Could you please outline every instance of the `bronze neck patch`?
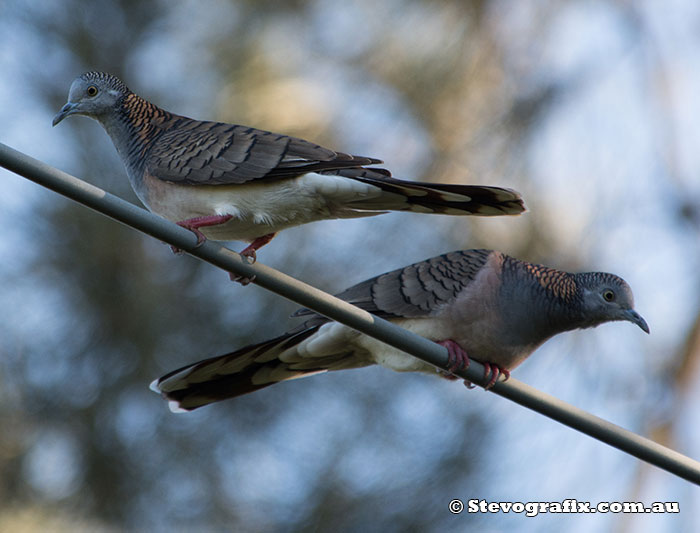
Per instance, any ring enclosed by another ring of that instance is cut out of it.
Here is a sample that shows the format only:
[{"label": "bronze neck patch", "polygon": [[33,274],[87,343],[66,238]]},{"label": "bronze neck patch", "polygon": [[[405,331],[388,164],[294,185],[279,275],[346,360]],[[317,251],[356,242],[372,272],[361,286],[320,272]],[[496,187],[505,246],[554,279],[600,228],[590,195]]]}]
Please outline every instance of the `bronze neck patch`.
[{"label": "bronze neck patch", "polygon": [[577,286],[573,275],[568,273],[539,265],[524,263],[527,272],[534,277],[543,288],[558,298],[565,301],[570,302],[575,298],[577,291]]},{"label": "bronze neck patch", "polygon": [[133,93],[129,93],[122,101],[121,109],[128,128],[130,129],[134,139],[144,148],[154,141],[157,136],[158,131],[161,130],[161,124],[168,118],[169,114],[148,101]]}]

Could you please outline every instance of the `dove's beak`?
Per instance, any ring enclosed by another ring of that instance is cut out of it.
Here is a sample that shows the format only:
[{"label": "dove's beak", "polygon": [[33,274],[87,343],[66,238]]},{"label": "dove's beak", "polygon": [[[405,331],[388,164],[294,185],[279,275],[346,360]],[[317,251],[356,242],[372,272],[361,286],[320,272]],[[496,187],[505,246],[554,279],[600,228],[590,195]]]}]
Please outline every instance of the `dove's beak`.
[{"label": "dove's beak", "polygon": [[77,103],[69,103],[71,102],[65,104],[59,112],[53,119],[52,126],[55,126],[68,116],[76,112],[76,109],[78,105]]},{"label": "dove's beak", "polygon": [[642,316],[638,313],[632,309],[625,311],[625,319],[637,325],[644,331],[648,334],[651,332],[646,322]]}]

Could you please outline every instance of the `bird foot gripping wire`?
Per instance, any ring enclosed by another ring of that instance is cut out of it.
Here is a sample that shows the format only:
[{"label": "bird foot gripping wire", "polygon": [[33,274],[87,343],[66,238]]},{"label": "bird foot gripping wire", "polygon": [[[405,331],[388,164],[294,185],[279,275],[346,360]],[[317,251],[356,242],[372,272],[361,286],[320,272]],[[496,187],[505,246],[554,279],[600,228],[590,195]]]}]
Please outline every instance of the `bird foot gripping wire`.
[{"label": "bird foot gripping wire", "polygon": [[[254,239],[245,249],[240,252],[240,255],[246,259],[249,264],[253,264],[257,261],[256,251],[263,246],[270,242],[275,235],[275,233],[270,233]],[[250,277],[242,276],[231,273],[229,275],[231,281],[237,282],[244,286],[254,281],[255,276]]]},{"label": "bird foot gripping wire", "polygon": [[[234,217],[231,215],[209,215],[207,216],[196,217],[176,222],[178,225],[191,231],[196,235],[197,241],[195,248],[199,247],[207,240],[206,237],[199,228],[224,224]],[[276,233],[270,233],[257,238],[239,254],[246,258],[251,265],[256,262],[256,250],[270,242]],[[231,281],[237,282],[244,286],[254,281],[255,276],[249,277],[228,273]],[[178,254],[183,252],[179,247],[171,246],[173,253]]]},{"label": "bird foot gripping wire", "polygon": [[493,387],[498,380],[501,375],[505,377],[504,381],[507,381],[510,377],[510,371],[496,364],[492,363],[485,362],[483,363],[485,370],[484,377],[488,379],[490,375],[491,376],[488,382],[484,388],[486,391]]},{"label": "bird foot gripping wire", "polygon": [[[452,373],[469,368],[470,360],[465,350],[457,343],[450,339],[442,341],[436,343],[448,349],[448,360],[447,371],[441,372],[442,376],[452,381],[459,378]],[[489,380],[483,389],[488,390],[493,387],[501,375],[505,376],[504,382],[510,378],[510,371],[496,364],[492,363],[484,362],[484,378]],[[464,384],[467,388],[472,389],[476,387],[468,380],[464,380]]]},{"label": "bird foot gripping wire", "polygon": [[[178,225],[193,232],[197,236],[197,241],[195,248],[199,247],[207,240],[204,234],[200,230],[199,228],[222,224],[233,218],[232,215],[210,215],[206,216],[196,217],[176,222]],[[175,254],[179,254],[183,252],[180,248],[171,245],[171,249]]]},{"label": "bird foot gripping wire", "polygon": [[[436,343],[445,347],[448,352],[448,358],[447,371],[442,371],[441,374],[444,378],[451,380],[460,379],[452,373],[466,369],[470,365],[470,360],[465,350],[457,343],[454,340],[448,339],[447,340],[439,341]],[[465,380],[465,385],[469,387],[472,384]]]},{"label": "bird foot gripping wire", "polygon": [[256,262],[256,251],[262,247],[267,244],[275,237],[276,233],[269,233],[253,240],[245,249],[240,252],[240,255],[249,258],[249,263],[252,264]]}]

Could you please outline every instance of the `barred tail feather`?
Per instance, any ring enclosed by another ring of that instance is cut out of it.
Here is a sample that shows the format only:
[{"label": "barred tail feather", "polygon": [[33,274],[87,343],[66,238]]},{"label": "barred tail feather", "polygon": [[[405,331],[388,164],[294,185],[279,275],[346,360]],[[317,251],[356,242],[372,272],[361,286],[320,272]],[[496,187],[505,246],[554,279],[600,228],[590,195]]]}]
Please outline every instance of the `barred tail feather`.
[{"label": "barred tail feather", "polygon": [[351,202],[347,206],[359,210],[372,211],[376,214],[387,211],[407,211],[433,214],[490,216],[517,215],[527,211],[520,193],[511,189],[493,186],[446,184],[406,181],[394,178],[383,168],[361,168],[352,169],[338,169],[320,172],[320,174],[339,175],[372,185],[382,190],[383,194]]},{"label": "barred tail feather", "polygon": [[419,182],[407,182],[395,179],[389,179],[375,180],[363,178],[361,180],[380,187],[384,191],[401,195],[406,199],[402,209],[414,212],[453,215],[499,216],[506,215],[517,215],[522,213],[526,210],[521,194],[511,189],[489,186],[445,184],[438,184]]},{"label": "barred tail feather", "polygon": [[[315,333],[319,326],[315,326],[296,333],[288,334],[254,345],[248,346],[231,353],[203,360],[175,370],[154,381],[150,388],[170,401],[170,407],[173,412],[189,411],[208,404],[252,392],[285,380],[293,379],[307,376],[327,370],[322,357],[311,361],[299,360],[294,354],[297,345]],[[280,357],[289,361],[280,360]]]}]

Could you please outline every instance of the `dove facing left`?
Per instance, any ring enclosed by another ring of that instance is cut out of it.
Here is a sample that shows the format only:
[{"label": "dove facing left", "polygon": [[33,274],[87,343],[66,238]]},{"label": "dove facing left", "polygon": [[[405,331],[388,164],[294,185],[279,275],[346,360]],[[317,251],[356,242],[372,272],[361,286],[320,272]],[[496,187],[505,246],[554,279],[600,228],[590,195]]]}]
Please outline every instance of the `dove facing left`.
[{"label": "dove facing left", "polygon": [[87,72],[76,78],[71,85],[67,102],[53,120],[54,126],[70,115],[83,115],[97,120],[109,135],[125,166],[129,180],[138,197],[149,210],[195,232],[200,243],[207,238],[224,241],[235,240],[251,243],[241,253],[255,260],[256,250],[270,241],[279,230],[319,220],[373,216],[393,211],[455,215],[497,216],[519,214],[526,210],[519,192],[500,187],[412,182],[393,178],[388,170],[370,166],[381,163],[379,159],[349,155],[297,138],[240,125],[196,120],[165,111],[137,95],[115,76],[100,72]]}]

